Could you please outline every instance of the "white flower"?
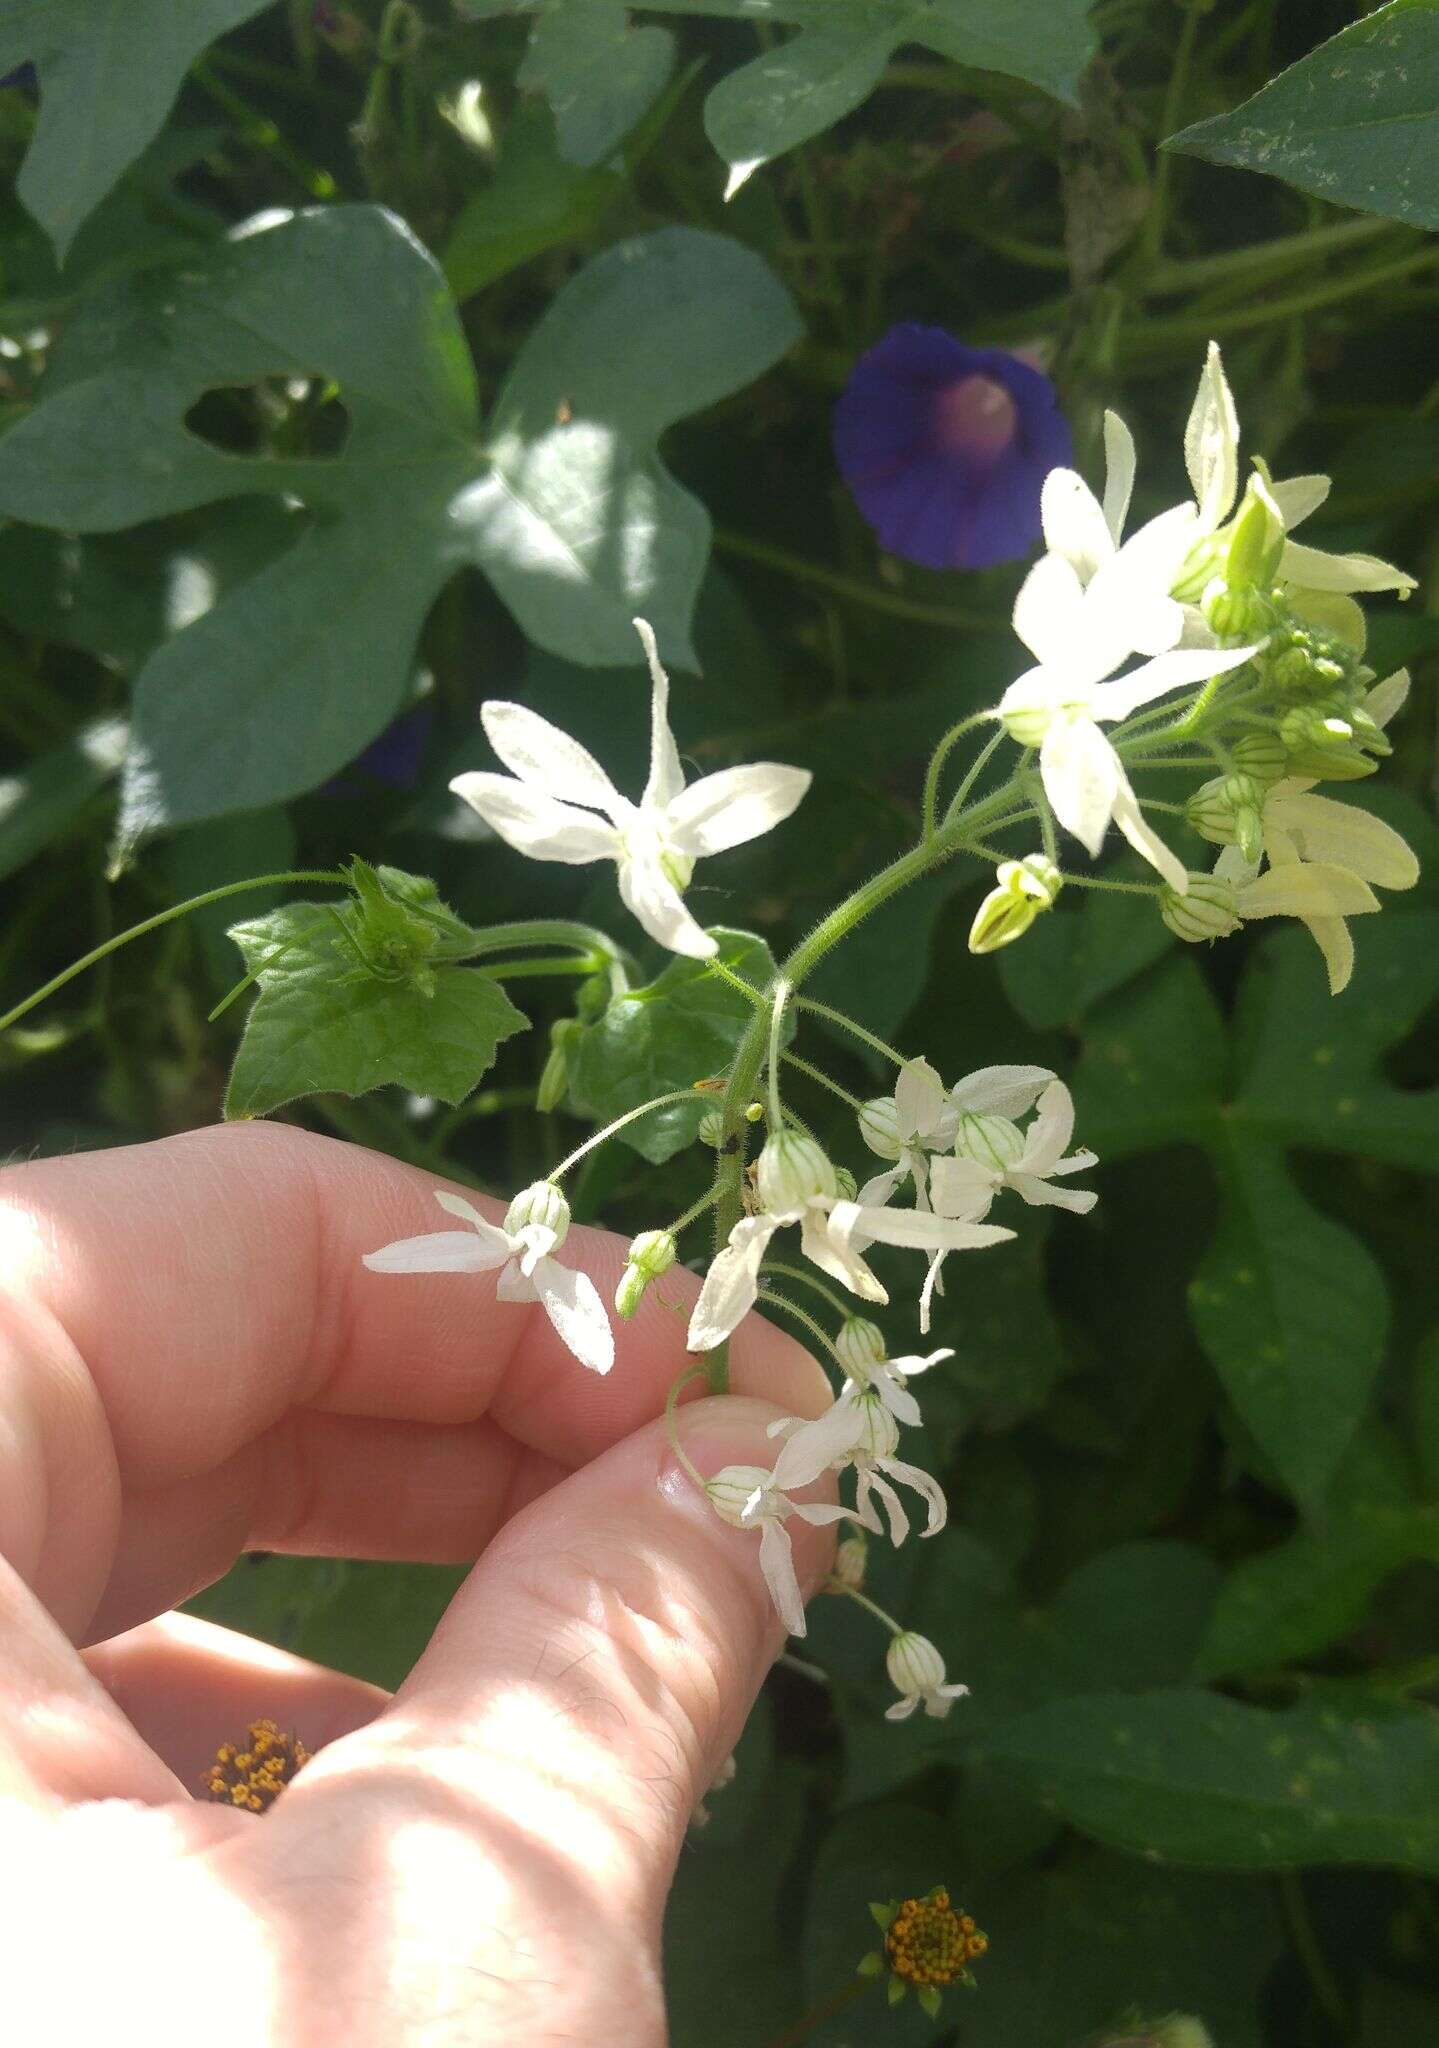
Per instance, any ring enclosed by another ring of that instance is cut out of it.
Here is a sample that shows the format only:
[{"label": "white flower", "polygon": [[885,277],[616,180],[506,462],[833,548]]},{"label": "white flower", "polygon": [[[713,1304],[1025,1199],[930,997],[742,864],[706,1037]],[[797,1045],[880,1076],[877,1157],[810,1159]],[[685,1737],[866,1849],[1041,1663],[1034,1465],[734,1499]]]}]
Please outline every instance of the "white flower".
[{"label": "white flower", "polygon": [[858,1118],[861,1135],[872,1152],[895,1162],[890,1170],[867,1181],[856,1196],[862,1204],[887,1203],[907,1176],[914,1180],[918,1206],[927,1207],[926,1152],[946,1149],[953,1142],[954,1118],[941,1078],[927,1060],[920,1058],[909,1061],[899,1071],[893,1096],[874,1098],[863,1105]]},{"label": "white flower", "polygon": [[[1202,682],[1243,664],[1256,649],[1179,648],[1175,644],[1185,629],[1184,610],[1167,596],[1194,535],[1194,510],[1186,505],[1155,519],[1098,569],[1087,585],[1064,555],[1048,554],[1029,573],[1016,601],[1013,626],[1038,663],[1009,686],[996,713],[1019,744],[1039,747],[1043,786],[1059,822],[1097,856],[1111,821],[1142,856],[1182,893],[1185,867],[1145,821],[1118,754],[1100,729],[1181,685]],[[1135,651],[1155,655],[1125,676],[1114,676]]]},{"label": "white flower", "polygon": [[835,1350],[851,1381],[859,1387],[872,1388],[899,1421],[915,1427],[922,1420],[917,1402],[906,1386],[909,1379],[954,1356],[952,1349],[943,1346],[924,1356],[910,1355],[888,1358],[883,1334],[873,1322],[858,1316],[849,1316],[835,1338]]},{"label": "white flower", "polygon": [[1136,469],[1136,448],[1128,426],[1118,414],[1107,410],[1104,416],[1105,487],[1102,505],[1083,478],[1070,468],[1055,468],[1046,475],[1041,494],[1041,517],[1047,551],[1067,559],[1084,585],[1118,553],[1131,500]]},{"label": "white flower", "polygon": [[[955,1141],[956,1156],[934,1161],[931,1174],[936,1206],[943,1214],[984,1214],[995,1195],[1007,1187],[1032,1206],[1059,1206],[1080,1214],[1088,1213],[1098,1200],[1095,1192],[1052,1187],[1051,1180],[1085,1171],[1098,1164],[1096,1154],[1085,1148],[1065,1157],[1073,1132],[1075,1116],[1072,1096],[1062,1080],[1051,1079],[1040,1094],[1034,1119],[1024,1131],[1012,1119],[996,1113],[967,1113],[962,1117]],[[982,1193],[983,1207],[975,1209]]]},{"label": "white flower", "polygon": [[908,1718],[922,1702],[926,1715],[936,1718],[948,1716],[953,1700],[967,1695],[968,1687],[947,1683],[943,1656],[927,1637],[912,1631],[902,1631],[892,1638],[886,1657],[887,1672],[902,1697],[886,1710],[886,1719],[897,1721]]},{"label": "white flower", "polygon": [[505,1302],[539,1301],[563,1343],[588,1369],[607,1374],[615,1361],[613,1334],[601,1299],[590,1277],[560,1264],[552,1255],[564,1241],[570,1222],[569,1206],[553,1184],[541,1181],[515,1198],[501,1228],[489,1223],[467,1199],[436,1189],[439,1206],[469,1224],[468,1230],[439,1232],[402,1240],[365,1255],[362,1263],[372,1271],[387,1273],[481,1272],[501,1268],[495,1295]]},{"label": "white flower", "polygon": [[770,1425],[769,1434],[788,1436],[774,1467],[774,1484],[781,1489],[807,1486],[827,1470],[839,1472],[853,1466],[858,1478],[857,1512],[864,1525],[879,1533],[879,1524],[869,1499],[873,1491],[889,1514],[891,1539],[897,1547],[908,1536],[909,1520],[891,1480],[909,1486],[925,1501],[927,1510],[926,1536],[939,1532],[947,1518],[947,1505],[942,1489],[930,1474],[897,1458],[899,1424],[877,1389],[846,1382],[839,1397],[822,1417],[806,1422],[790,1417]]},{"label": "white flower", "polygon": [[[1185,460],[1199,507],[1200,538],[1214,536],[1230,518],[1240,494],[1239,431],[1237,413],[1217,343],[1211,342],[1185,433]],[[1342,593],[1396,591],[1406,596],[1417,586],[1413,578],[1377,558],[1363,554],[1334,555],[1294,543],[1286,537],[1326,501],[1331,487],[1328,476],[1310,474],[1275,483],[1263,477],[1267,498],[1283,522],[1285,536],[1278,568],[1278,580],[1303,590]]]},{"label": "white flower", "polygon": [[760,1531],[760,1568],[777,1612],[790,1634],[803,1637],[807,1631],[804,1608],[793,1563],[792,1542],[783,1522],[791,1515],[816,1526],[858,1518],[846,1508],[822,1503],[798,1504],[788,1499],[775,1485],[772,1473],[757,1466],[727,1466],[706,1483],[705,1492],[716,1512],[733,1527]]},{"label": "white flower", "polygon": [[909,1210],[895,1211],[840,1198],[835,1168],[816,1144],[789,1129],[771,1136],[760,1155],[756,1175],[761,1211],[735,1224],[727,1244],[710,1265],[691,1319],[687,1340],[690,1351],[706,1351],[726,1340],[757,1298],[761,1262],[772,1237],[780,1228],[799,1223],[803,1256],[863,1299],[881,1304],[889,1299],[886,1291],[860,1254],[872,1243],[880,1242],[934,1252],[987,1246],[1014,1236],[1011,1230]]},{"label": "white flower", "polygon": [[512,776],[476,771],[457,776],[450,785],[508,844],[533,858],[579,864],[614,859],[622,898],[649,936],[676,953],[703,959],[716,953],[716,943],[692,918],[681,899],[697,858],[729,849],[768,831],[794,812],[813,779],[808,771],[769,763],[731,768],[703,778],[687,788],[667,716],[668,680],[658,660],[654,637],[646,621],[636,620],[652,676],[651,757],[648,779],[638,807],[622,796],[587,748],[518,703],[491,701],[481,708],[486,734]]}]

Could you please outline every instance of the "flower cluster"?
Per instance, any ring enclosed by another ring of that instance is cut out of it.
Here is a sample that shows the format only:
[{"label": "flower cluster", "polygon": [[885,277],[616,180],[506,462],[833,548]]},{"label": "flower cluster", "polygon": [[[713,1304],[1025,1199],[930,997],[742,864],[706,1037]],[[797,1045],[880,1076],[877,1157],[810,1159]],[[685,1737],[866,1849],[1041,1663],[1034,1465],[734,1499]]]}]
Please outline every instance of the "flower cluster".
[{"label": "flower cluster", "polygon": [[[1112,825],[1158,877],[1138,888],[1181,940],[1220,938],[1251,919],[1293,915],[1315,936],[1337,991],[1353,970],[1347,918],[1379,908],[1374,889],[1412,887],[1418,864],[1400,836],[1368,811],[1316,792],[1317,782],[1361,779],[1390,748],[1385,730],[1405,700],[1407,677],[1380,680],[1364,663],[1365,629],[1357,594],[1412,589],[1412,579],[1367,555],[1326,555],[1290,537],[1329,489],[1321,476],[1276,481],[1261,461],[1241,478],[1237,415],[1217,347],[1210,349],[1184,438],[1193,498],[1129,528],[1137,458],[1128,427],[1108,414],[1102,494],[1067,467],[1047,467],[1039,497],[1044,551],[1019,590],[1013,622],[1033,660],[991,711],[961,722],[942,740],[927,774],[919,845],[830,914],[766,988],[739,979],[683,902],[696,860],[744,843],[791,816],[811,778],[776,763],[732,767],[687,785],[668,719],[669,683],[648,626],[636,620],[652,689],[650,772],[638,804],[623,797],[588,750],[520,704],[487,703],[483,725],[508,774],[469,772],[451,785],[508,844],[540,860],[616,863],[620,895],[648,936],[754,1006],[724,1075],[697,1064],[691,1084],[628,1109],[514,1199],[501,1225],[452,1192],[436,1197],[464,1228],[395,1242],[365,1259],[379,1273],[497,1272],[500,1301],[539,1303],[563,1343],[591,1370],[608,1373],[617,1358],[613,1327],[593,1282],[561,1259],[571,1215],[560,1183],[576,1162],[635,1118],[684,1101],[716,1161],[710,1193],[632,1239],[613,1305],[623,1321],[679,1262],[683,1233],[707,1219],[713,1232],[670,1405],[696,1376],[723,1390],[727,1341],[757,1305],[796,1321],[839,1378],[824,1414],[776,1422],[772,1463],[731,1466],[706,1479],[673,1446],[718,1518],[757,1537],[759,1566],[787,1630],[806,1631],[789,1525],[847,1524],[828,1587],[870,1611],[888,1630],[889,1719],[946,1715],[966,1688],[948,1681],[941,1649],[879,1608],[864,1587],[869,1541],[905,1542],[917,1504],[924,1537],[944,1528],[948,1506],[939,1480],[901,1450],[922,1414],[912,1383],[953,1356],[949,1348],[897,1352],[862,1309],[890,1302],[888,1253],[914,1252],[912,1312],[926,1335],[951,1255],[997,1246],[1016,1235],[995,1205],[1089,1212],[1097,1196],[1072,1181],[1098,1163],[1075,1139],[1071,1092],[1047,1067],[994,1064],[948,1085],[927,1059],[900,1054],[842,1011],[813,1005],[893,1063],[892,1091],[861,1101],[809,1060],[787,1052],[785,1033],[807,1001],[797,989],[826,949],[906,882],[954,853],[990,859],[993,840],[1037,823],[1044,848],[1005,858],[970,933],[975,953],[1015,943],[1068,885],[1093,886],[1096,878],[1060,867],[1061,830],[1095,857]],[[905,345],[955,384],[944,419],[974,439],[989,377],[1022,409],[1038,395],[996,362],[961,360],[916,332]],[[865,1180],[835,1160],[785,1098],[789,1065],[852,1106],[860,1145],[880,1164]],[[607,998],[592,981],[573,1018],[556,1027],[539,1102],[555,1109],[567,1090],[568,1050]],[[939,804],[942,769],[960,738],[988,722],[992,732],[946,811]],[[1157,813],[1219,850],[1211,869],[1193,868],[1153,823]],[[988,787],[985,770],[1006,734],[1022,751],[1009,779]],[[1188,772],[1177,802],[1139,794],[1151,774]],[[828,1327],[780,1283],[808,1287],[838,1319]],[[750,1125],[763,1121],[764,1139],[748,1164]],[[913,416],[933,425],[933,396]]]},{"label": "flower cluster", "polygon": [[973,1989],[976,1982],[968,1966],[988,1952],[988,1939],[969,1914],[954,1911],[948,1890],[937,1886],[924,1896],[871,1904],[870,1911],[883,1936],[883,1948],[864,1957],[857,1968],[861,1977],[886,1977],[888,2004],[897,2005],[912,1988],[927,2016],[934,2018],[940,2010],[941,1990],[956,1984]]}]

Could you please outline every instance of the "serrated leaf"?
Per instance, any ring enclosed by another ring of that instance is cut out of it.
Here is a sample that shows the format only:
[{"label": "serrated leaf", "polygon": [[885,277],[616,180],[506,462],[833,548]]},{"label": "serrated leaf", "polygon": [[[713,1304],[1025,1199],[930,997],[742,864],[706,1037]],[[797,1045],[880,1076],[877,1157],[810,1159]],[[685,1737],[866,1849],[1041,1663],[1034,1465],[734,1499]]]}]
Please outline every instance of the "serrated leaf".
[{"label": "serrated leaf", "polygon": [[16,188],[25,206],[50,235],[62,261],[79,226],[162,127],[189,68],[209,43],[262,10],[264,0],[113,0],[7,0],[0,12],[0,74],[32,62],[40,86],[40,108],[34,137]]},{"label": "serrated leaf", "polygon": [[[753,1006],[705,961],[677,958],[650,984],[613,998],[604,1016],[585,1031],[569,1061],[570,1087],[576,1106],[602,1123],[656,1096],[723,1073],[753,1015]],[[661,1163],[695,1140],[707,1107],[719,1107],[718,1094],[708,1104],[701,1098],[668,1106],[634,1122],[617,1135],[653,1164]],[[776,965],[765,942],[752,934],[713,927],[723,965],[762,991],[774,977]]]},{"label": "serrated leaf", "polygon": [[[215,248],[179,273],[139,276],[89,303],[64,337],[42,403],[0,445],[0,509],[37,523],[100,533],[221,499],[259,494],[300,498],[313,512],[294,545],[158,650],[138,679],[121,832],[128,843],[160,827],[267,805],[322,782],[386,725],[404,697],[418,632],[437,589],[465,562],[479,563],[538,643],[587,665],[632,661],[634,613],[649,616],[670,660],[693,665],[689,623],[710,537],[708,517],[659,462],[658,435],[680,415],[712,403],[769,366],[799,332],[790,300],[760,260],[730,240],[678,227],[611,248],[563,288],[520,353],[481,448],[471,364],[459,321],[433,261],[395,217],[369,206],[313,211]],[[214,447],[185,425],[194,402],[213,387],[319,374],[336,381],[351,427],[335,457],[238,456]]]},{"label": "serrated leaf", "polygon": [[1432,229],[1439,228],[1439,0],[1392,0],[1307,55],[1230,113],[1199,122],[1172,137],[1165,146],[1215,162],[1263,172],[1325,200]]},{"label": "serrated leaf", "polygon": [[235,926],[230,931],[259,987],[234,1064],[224,1107],[228,1118],[260,1116],[301,1095],[330,1091],[356,1096],[391,1082],[454,1105],[467,1096],[494,1061],[499,1042],[528,1026],[496,981],[475,969],[443,964],[430,967],[422,977],[380,976],[362,964],[331,906],[299,903]]},{"label": "serrated leaf", "polygon": [[1342,1714],[1330,1706],[1310,1702],[1278,1714],[1201,1691],[1176,1690],[1139,1696],[1093,1695],[1044,1707],[990,1733],[983,1746],[982,1763],[1012,1775],[1081,1829],[1112,1845],[1155,1858],[1207,1868],[1262,1870],[1306,1864],[1374,1863],[1439,1874],[1439,1713],[1375,1698],[1362,1713]]}]

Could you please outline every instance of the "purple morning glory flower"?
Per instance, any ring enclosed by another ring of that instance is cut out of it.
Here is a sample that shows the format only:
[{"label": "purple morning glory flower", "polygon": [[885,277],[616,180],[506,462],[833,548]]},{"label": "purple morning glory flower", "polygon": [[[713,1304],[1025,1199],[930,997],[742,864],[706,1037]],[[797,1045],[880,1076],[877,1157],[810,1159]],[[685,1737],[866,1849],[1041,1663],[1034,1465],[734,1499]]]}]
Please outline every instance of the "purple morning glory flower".
[{"label": "purple morning glory flower", "polygon": [[1044,374],[1007,350],[968,348],[943,329],[905,322],[894,327],[858,361],[836,408],[833,433],[838,466],[863,515],[889,553],[934,569],[985,568],[1029,554],[1041,535],[1040,494],[1047,472],[1072,463],[1072,438],[1053,385]]}]

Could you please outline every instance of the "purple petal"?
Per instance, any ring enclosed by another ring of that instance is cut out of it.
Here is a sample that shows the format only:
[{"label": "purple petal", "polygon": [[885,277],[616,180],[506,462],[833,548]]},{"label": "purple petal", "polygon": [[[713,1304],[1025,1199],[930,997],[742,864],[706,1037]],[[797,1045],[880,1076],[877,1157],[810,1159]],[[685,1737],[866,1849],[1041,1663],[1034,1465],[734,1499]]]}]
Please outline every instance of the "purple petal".
[{"label": "purple petal", "polygon": [[1072,439],[1049,378],[1005,350],[972,350],[943,330],[907,322],[893,329],[859,360],[835,411],[834,446],[839,468],[860,509],[887,551],[931,568],[986,567],[1025,556],[1041,538],[1039,497],[1045,474],[1072,461]]}]

